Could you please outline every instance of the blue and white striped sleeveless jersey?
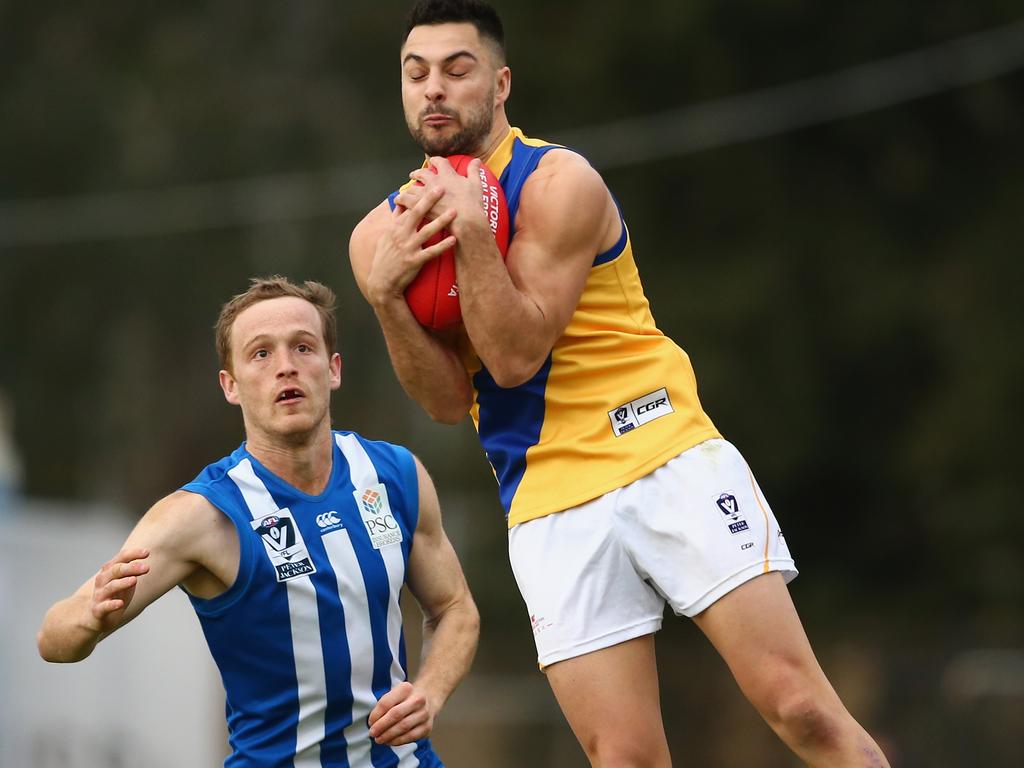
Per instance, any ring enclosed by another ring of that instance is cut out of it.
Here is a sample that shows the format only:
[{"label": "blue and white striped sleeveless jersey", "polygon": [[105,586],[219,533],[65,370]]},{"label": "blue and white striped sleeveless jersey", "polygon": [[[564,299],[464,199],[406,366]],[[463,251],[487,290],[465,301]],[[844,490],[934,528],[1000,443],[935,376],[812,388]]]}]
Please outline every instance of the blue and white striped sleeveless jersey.
[{"label": "blue and white striped sleeveless jersey", "polygon": [[442,767],[428,740],[393,748],[376,744],[369,738],[367,718],[378,699],[407,676],[399,598],[418,517],[418,486],[414,461],[407,449],[336,431],[331,478],[323,494],[315,497],[300,492],[267,470],[242,446],[228,457],[208,467],[183,489],[203,496],[234,521],[240,538],[240,566],[235,583],[223,594],[209,601],[190,596],[227,693],[227,719],[232,753],[225,762],[225,768],[327,768]]}]

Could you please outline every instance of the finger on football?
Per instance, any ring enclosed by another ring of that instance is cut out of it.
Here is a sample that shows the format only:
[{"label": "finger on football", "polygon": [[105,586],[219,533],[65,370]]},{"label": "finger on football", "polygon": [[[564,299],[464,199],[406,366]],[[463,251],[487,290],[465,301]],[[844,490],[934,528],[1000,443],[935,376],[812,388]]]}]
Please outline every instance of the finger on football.
[{"label": "finger on football", "polygon": [[448,209],[432,220],[423,225],[419,232],[420,237],[422,242],[424,242],[451,224],[456,215],[455,209]]}]

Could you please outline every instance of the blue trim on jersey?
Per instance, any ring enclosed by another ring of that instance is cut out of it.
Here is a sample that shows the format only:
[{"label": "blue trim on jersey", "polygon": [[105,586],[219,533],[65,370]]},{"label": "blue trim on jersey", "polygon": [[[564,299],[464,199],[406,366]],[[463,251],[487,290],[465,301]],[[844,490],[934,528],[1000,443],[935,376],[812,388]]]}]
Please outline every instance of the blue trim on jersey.
[{"label": "blue trim on jersey", "polygon": [[620,204],[613,194],[612,197],[614,203],[615,203],[621,227],[620,239],[608,250],[598,255],[593,262],[593,266],[598,266],[614,260],[622,253],[625,248],[628,237],[628,233]]},{"label": "blue trim on jersey", "polygon": [[543,365],[530,380],[516,387],[504,388],[498,386],[487,369],[483,368],[474,375],[473,381],[477,394],[480,439],[499,482],[499,495],[507,517],[515,494],[526,470],[526,454],[529,448],[538,442],[545,415],[545,391],[553,357],[549,354]]},{"label": "blue trim on jersey", "polygon": [[560,145],[548,145],[537,147],[525,144],[517,137],[513,144],[512,155],[510,161],[502,173],[499,181],[505,194],[509,218],[509,233],[515,233],[515,220],[518,209],[522,187],[526,179],[536,168],[540,161],[547,152],[556,149],[566,149]]},{"label": "blue trim on jersey", "polygon": [[[321,766],[336,768],[348,766],[344,730],[353,720],[352,665],[345,628],[345,612],[335,573],[315,517],[326,511],[335,511],[348,533],[369,601],[369,627],[362,623],[359,630],[369,632],[373,655],[371,690],[378,698],[391,689],[391,652],[387,635],[388,612],[392,595],[382,552],[373,548],[355,500],[348,464],[332,433],[332,475],[323,493],[313,497],[291,486],[265,468],[242,446],[223,460],[211,465],[183,489],[202,495],[233,521],[240,537],[239,576],[224,594],[209,600],[189,596],[221,674],[227,696],[225,709],[232,753],[225,762],[226,768],[291,768],[295,756],[299,714],[298,689],[287,583],[277,583],[275,572],[258,533],[252,529],[250,508],[229,473],[247,459],[277,508],[290,510],[317,573],[302,577],[312,583],[320,636],[325,688],[324,737],[320,743]],[[379,481],[385,485],[392,512],[402,532],[401,561],[406,570],[418,517],[419,494],[415,460],[406,449],[354,435],[369,457]],[[396,766],[399,758],[390,747],[370,743],[371,763],[377,768]],[[424,768],[443,766],[426,738],[417,742],[416,753]],[[405,670],[404,632],[398,648],[399,661]]]}]

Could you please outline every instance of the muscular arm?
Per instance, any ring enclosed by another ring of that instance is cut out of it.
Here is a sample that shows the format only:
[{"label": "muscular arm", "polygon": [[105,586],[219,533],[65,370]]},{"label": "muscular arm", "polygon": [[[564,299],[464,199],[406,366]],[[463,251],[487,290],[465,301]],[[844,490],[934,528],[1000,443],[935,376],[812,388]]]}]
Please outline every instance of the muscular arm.
[{"label": "muscular arm", "polygon": [[[457,213],[449,229],[456,238],[456,260],[464,325],[478,355],[501,387],[521,385],[535,374],[568,324],[577,305],[595,256],[617,242],[622,230],[616,207],[599,174],[578,154],[557,150],[547,153],[522,188],[515,232],[504,265],[480,208],[478,186],[472,182],[476,169],[472,164],[465,179],[454,172],[447,163],[434,161],[439,173],[422,170],[411,174],[428,192],[439,185],[446,191],[430,212],[437,215],[451,206]],[[399,198],[399,202],[416,200],[419,189]]]},{"label": "muscular arm", "polygon": [[452,214],[438,219],[418,232],[414,227],[437,198],[437,193],[408,211],[391,210],[386,201],[369,213],[353,232],[350,242],[350,259],[357,284],[377,315],[395,372],[405,391],[424,408],[433,419],[454,425],[468,413],[472,400],[472,391],[467,371],[452,344],[426,331],[414,318],[404,298],[404,291],[424,263],[453,246],[451,237],[428,249],[422,249],[422,245],[432,232],[451,222]]},{"label": "muscular arm", "polygon": [[455,553],[443,529],[436,490],[422,465],[417,461],[420,501],[419,519],[408,566],[408,583],[424,614],[424,643],[421,667],[414,683],[401,683],[381,699],[369,717],[371,736],[381,743],[397,745],[423,738],[431,732],[434,719],[452,692],[468,671],[476,650],[479,632],[479,615]]},{"label": "muscular arm", "polygon": [[204,597],[212,596],[233,583],[238,561],[238,541],[230,522],[203,497],[180,491],[166,497],[151,508],[138,523],[119,552],[71,596],[53,605],[45,616],[37,637],[39,653],[45,660],[53,662],[76,662],[88,657],[101,640],[136,617],[149,605],[180,582]]}]

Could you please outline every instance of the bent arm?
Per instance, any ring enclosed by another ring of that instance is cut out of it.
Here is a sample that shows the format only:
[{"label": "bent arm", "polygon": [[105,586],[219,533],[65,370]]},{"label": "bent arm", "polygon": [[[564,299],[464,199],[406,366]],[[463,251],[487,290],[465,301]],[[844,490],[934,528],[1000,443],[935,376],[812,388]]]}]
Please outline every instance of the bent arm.
[{"label": "bent arm", "polygon": [[[453,245],[449,238],[430,249],[421,249],[423,237],[414,229],[423,212],[415,208],[407,211],[391,211],[386,200],[364,218],[353,232],[350,242],[350,260],[357,285],[377,316],[396,375],[407,394],[420,404],[435,421],[455,424],[468,413],[472,400],[472,390],[468,373],[449,338],[427,332],[415,319],[405,300],[404,291],[424,263]],[[450,222],[449,218],[438,221]]]},{"label": "bent arm", "polygon": [[120,552],[69,597],[56,603],[47,611],[37,636],[38,650],[43,659],[52,662],[76,662],[88,657],[100,641],[136,617],[150,604],[194,573],[200,565],[189,558],[189,539],[202,536],[203,531],[193,529],[187,537],[186,530],[196,519],[195,511],[206,501],[192,494],[178,492],[161,500],[146,513],[129,536]]},{"label": "bent arm", "polygon": [[432,482],[420,462],[416,460],[420,499],[419,517],[408,567],[407,581],[424,614],[423,650],[420,669],[413,683],[402,683],[382,697],[370,715],[371,735],[376,741],[396,746],[425,737],[431,732],[435,717],[469,669],[476,650],[479,633],[479,615],[456,555],[443,529],[437,495]]},{"label": "bent arm", "polygon": [[547,153],[522,188],[513,237],[504,264],[479,205],[479,192],[471,180],[476,170],[471,164],[467,180],[438,162],[439,172],[417,171],[411,175],[429,190],[441,185],[446,191],[432,211],[439,214],[449,204],[458,210],[450,228],[456,239],[456,262],[463,319],[469,338],[483,363],[499,385],[507,388],[524,383],[537,372],[568,324],[576,308],[596,255],[614,244],[621,235],[621,223],[616,205],[599,174],[578,154],[560,150]]},{"label": "bent arm", "polygon": [[422,464],[417,460],[420,500],[420,513],[409,564],[408,583],[424,614],[423,658],[415,683],[431,692],[439,710],[468,671],[476,651],[479,633],[479,614],[456,554],[442,526],[439,502],[434,485]]}]

